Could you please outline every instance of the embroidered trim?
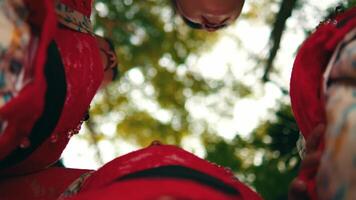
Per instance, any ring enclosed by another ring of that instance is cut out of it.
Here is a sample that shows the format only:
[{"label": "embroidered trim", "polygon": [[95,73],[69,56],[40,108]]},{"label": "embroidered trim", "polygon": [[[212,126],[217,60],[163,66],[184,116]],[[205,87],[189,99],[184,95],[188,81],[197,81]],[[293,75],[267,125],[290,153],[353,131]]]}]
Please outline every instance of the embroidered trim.
[{"label": "embroidered trim", "polygon": [[76,195],[81,189],[81,188],[86,180],[91,176],[93,172],[88,172],[81,175],[81,176],[72,182],[69,186],[60,196],[57,200],[63,200],[69,197]]},{"label": "embroidered trim", "polygon": [[79,12],[73,9],[62,3],[57,3],[56,7],[56,11],[58,18],[58,22],[63,25],[72,30],[80,32],[89,34],[94,35],[93,27],[91,23],[90,18]]},{"label": "embroidered trim", "polygon": [[299,155],[302,160],[305,158],[306,150],[306,142],[304,137],[302,133],[300,131],[299,136],[299,137],[296,143],[297,148]]}]

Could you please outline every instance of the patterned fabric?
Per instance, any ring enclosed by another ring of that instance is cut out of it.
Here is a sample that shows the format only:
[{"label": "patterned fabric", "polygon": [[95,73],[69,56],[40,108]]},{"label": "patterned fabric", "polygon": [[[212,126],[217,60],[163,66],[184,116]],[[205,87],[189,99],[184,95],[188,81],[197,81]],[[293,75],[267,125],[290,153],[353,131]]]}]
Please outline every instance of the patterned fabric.
[{"label": "patterned fabric", "polygon": [[304,159],[306,152],[306,142],[304,137],[302,133],[300,131],[299,137],[296,144],[298,152],[299,155],[301,159]]},{"label": "patterned fabric", "polygon": [[326,95],[326,110],[327,118],[326,143],[325,151],[322,159],[318,177],[318,191],[320,199],[356,199],[356,122],[356,27],[350,33],[346,35],[344,39],[338,46],[324,74],[325,79],[324,88],[324,92]]},{"label": "patterned fabric", "polygon": [[68,28],[79,32],[86,33],[94,35],[93,28],[91,23],[90,18],[79,12],[73,9],[62,3],[57,3],[56,7],[56,11],[58,18],[59,23],[60,23]]},{"label": "patterned fabric", "polygon": [[25,71],[24,69],[26,64],[29,59],[28,49],[30,42],[30,28],[26,21],[27,11],[22,1],[20,0],[6,0],[0,2],[0,62],[0,108],[6,104],[11,99],[16,96],[23,86],[28,80],[25,81]]},{"label": "patterned fabric", "polygon": [[70,185],[66,190],[66,191],[62,193],[58,199],[59,200],[64,200],[66,198],[76,195],[80,190],[86,179],[90,177],[93,172],[92,171],[83,174],[78,178],[70,184]]}]

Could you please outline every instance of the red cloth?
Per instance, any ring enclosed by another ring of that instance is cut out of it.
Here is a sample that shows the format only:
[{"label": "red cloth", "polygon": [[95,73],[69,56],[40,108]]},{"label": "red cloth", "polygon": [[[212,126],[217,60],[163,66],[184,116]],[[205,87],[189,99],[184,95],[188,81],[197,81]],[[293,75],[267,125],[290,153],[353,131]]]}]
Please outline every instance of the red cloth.
[{"label": "red cloth", "polygon": [[[65,28],[57,28],[53,37],[61,56],[64,67],[67,88],[65,102],[58,122],[52,134],[58,135],[58,139],[55,143],[51,142],[51,137],[49,137],[29,156],[24,160],[9,168],[0,171],[0,175],[23,174],[43,169],[47,167],[58,160],[62,152],[66,146],[69,140],[68,134],[78,129],[89,107],[90,103],[101,83],[103,76],[103,65],[100,59],[99,49],[95,38],[91,35],[73,31]],[[91,8],[85,5],[91,5],[91,1],[74,0],[70,1],[64,1],[63,3],[69,2],[73,9],[77,9],[86,13],[90,12]],[[8,112],[17,115],[19,110],[27,113],[29,102],[17,105],[16,111]],[[6,146],[10,146],[11,148],[18,147],[18,143],[14,144],[7,141]],[[54,8],[47,8],[52,11]],[[34,99],[38,100],[39,96]],[[21,122],[26,120],[24,118]]]},{"label": "red cloth", "polygon": [[[70,30],[60,29],[54,38],[62,55],[65,67],[67,86],[67,95],[60,119],[53,133],[58,135],[58,140],[56,143],[52,143],[50,137],[28,158],[10,171],[15,173],[27,171],[28,172],[43,168],[48,166],[59,159],[62,152],[69,141],[68,134],[70,131],[75,130],[80,123],[89,107],[90,103],[96,92],[100,84],[103,74],[103,69],[95,39],[91,36],[86,34],[74,32]],[[75,48],[73,44],[79,44]]]},{"label": "red cloth", "polygon": [[[174,199],[207,199],[228,200],[232,199],[239,200],[262,200],[260,196],[235,178],[231,171],[199,158],[198,157],[175,146],[163,145],[151,145],[153,146],[133,152],[113,160],[95,172],[88,170],[71,169],[61,168],[53,168],[45,169],[35,173],[0,180],[0,199],[13,200],[27,199],[46,200],[56,199],[67,190],[70,185],[85,173],[91,172],[90,176],[86,178],[80,189],[79,193],[73,196],[65,198],[70,200],[111,199],[157,199],[165,197],[170,197]],[[161,168],[172,166],[188,169],[188,173],[181,173],[181,171],[170,171],[169,177],[164,175],[168,173]],[[141,171],[158,169],[152,177],[152,171],[145,175],[137,176]],[[76,187],[71,186],[71,190]],[[222,187],[228,187],[223,190]]]},{"label": "red cloth", "polygon": [[43,109],[46,86],[43,69],[46,56],[46,51],[49,43],[52,39],[55,32],[56,20],[54,12],[52,0],[26,0],[25,2],[29,10],[29,20],[32,25],[33,31],[37,33],[39,30],[39,42],[37,51],[33,63],[34,74],[33,81],[25,86],[21,91],[19,95],[14,98],[10,102],[0,109],[0,115],[2,119],[8,123],[7,127],[0,137],[0,160],[7,156],[12,151],[19,146],[20,143],[23,138],[27,137],[34,124],[41,114]]},{"label": "red cloth", "polygon": [[28,199],[39,200],[53,200],[58,198],[67,188],[73,181],[83,174],[89,172],[90,170],[71,169],[65,168],[50,168],[30,175],[14,177],[0,180],[0,199],[5,200],[24,200]]},{"label": "red cloth", "polygon": [[70,7],[82,13],[88,17],[90,17],[91,13],[91,10],[93,5],[93,1],[91,0],[60,0],[61,2]]},{"label": "red cloth", "polygon": [[[222,167],[199,158],[192,154],[174,146],[166,145],[151,145],[151,146],[141,150],[136,151],[120,157],[110,162],[91,175],[85,182],[79,194],[72,198],[73,200],[86,199],[96,199],[100,198],[111,199],[119,198],[126,199],[156,199],[157,197],[168,196],[174,197],[178,199],[227,199],[260,200],[260,196],[235,178],[232,172]],[[163,175],[158,172],[159,176],[155,177],[147,177],[147,176],[125,179],[124,177],[147,170],[165,166],[179,166],[194,170],[215,178],[238,191],[239,195],[232,196],[190,179],[182,179],[182,175],[177,175],[177,177],[168,177],[162,178]]]},{"label": "red cloth", "polygon": [[[232,197],[219,192],[213,190],[207,186],[201,185],[191,181],[175,179],[141,179],[137,180],[131,180],[123,182],[111,184],[105,187],[90,191],[74,197],[68,199],[73,200],[94,200],[98,199],[113,200],[121,199],[138,200],[156,200],[160,199],[179,200],[198,200],[196,199],[231,200],[233,199],[238,200],[242,200],[242,198],[236,197]],[[254,198],[248,198],[244,200],[254,200]]]},{"label": "red cloth", "polygon": [[[293,112],[299,127],[306,140],[313,129],[320,123],[326,124],[324,97],[322,93],[323,75],[325,69],[337,45],[349,31],[356,26],[356,8],[353,8],[345,12],[336,16],[334,21],[322,25],[303,43],[295,59],[290,85],[290,93]],[[315,175],[318,169],[309,169],[300,172],[299,177],[308,182],[308,189],[311,199],[317,199],[315,188]],[[322,142],[319,148],[322,150],[325,144]]]}]

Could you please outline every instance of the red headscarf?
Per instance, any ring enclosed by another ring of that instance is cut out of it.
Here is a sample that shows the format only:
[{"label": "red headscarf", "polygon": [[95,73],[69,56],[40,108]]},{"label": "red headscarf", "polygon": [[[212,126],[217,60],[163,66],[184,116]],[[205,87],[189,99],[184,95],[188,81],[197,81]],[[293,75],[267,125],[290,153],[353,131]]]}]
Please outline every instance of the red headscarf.
[{"label": "red headscarf", "polygon": [[0,110],[0,116],[2,120],[7,121],[7,126],[5,130],[1,135],[0,140],[0,160],[7,156],[12,151],[20,145],[21,140],[27,137],[36,121],[40,116],[43,110],[46,85],[44,74],[44,64],[46,60],[47,53],[46,51],[48,46],[54,35],[56,28],[56,17],[54,11],[53,0],[25,0],[26,6],[29,12],[29,22],[33,28],[32,32],[38,33],[39,38],[37,51],[33,63],[34,74],[33,81],[25,86],[17,97],[13,99],[3,107]]},{"label": "red headscarf", "polygon": [[[61,27],[57,28],[57,18],[54,9],[53,0],[37,0],[33,1],[27,0],[30,11],[35,15],[31,19],[35,25],[40,24],[37,31],[41,31],[41,39],[46,41],[36,55],[42,61],[40,66],[36,66],[36,72],[40,75],[35,77],[33,86],[23,89],[17,98],[9,102],[0,112],[0,116],[9,121],[7,130],[0,138],[0,176],[7,176],[24,174],[47,168],[59,159],[71,136],[78,132],[89,107],[90,103],[102,81],[104,68],[101,60],[96,38],[92,35],[79,32],[66,28]],[[86,16],[90,16],[92,0],[61,0],[60,2]],[[23,139],[27,139],[27,145],[22,149]],[[48,66],[43,67],[45,59]]]},{"label": "red headscarf", "polygon": [[120,157],[110,162],[93,174],[86,180],[78,195],[68,198],[72,200],[91,199],[159,199],[165,197],[169,197],[172,199],[219,199],[223,200],[227,199],[246,200],[261,200],[260,196],[235,178],[231,171],[212,163],[210,163],[192,154],[174,146],[157,144],[141,150],[136,151]]},{"label": "red headscarf", "polygon": [[[325,124],[326,122],[324,99],[322,91],[323,81],[323,74],[330,59],[337,45],[349,31],[356,27],[356,8],[352,8],[343,13],[342,13],[320,25],[317,29],[302,45],[296,57],[292,73],[290,85],[290,93],[293,112],[299,127],[304,137],[308,138],[314,128],[321,123]],[[317,169],[305,171],[300,171],[300,177],[308,182],[308,188],[311,199],[317,199],[315,188],[315,174]],[[319,148],[323,149],[324,144],[323,142]]]}]

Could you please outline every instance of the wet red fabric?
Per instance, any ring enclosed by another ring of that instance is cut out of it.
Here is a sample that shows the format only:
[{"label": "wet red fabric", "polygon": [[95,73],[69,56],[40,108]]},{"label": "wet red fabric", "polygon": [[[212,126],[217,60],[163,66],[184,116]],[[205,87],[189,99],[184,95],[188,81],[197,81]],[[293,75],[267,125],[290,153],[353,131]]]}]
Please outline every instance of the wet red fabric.
[{"label": "wet red fabric", "polygon": [[[56,142],[51,142],[51,137],[47,138],[43,144],[42,144],[25,160],[11,167],[1,171],[0,175],[19,174],[23,174],[43,169],[47,167],[58,160],[60,156],[70,139],[68,135],[79,127],[89,107],[91,101],[99,87],[103,77],[103,66],[100,59],[99,50],[96,40],[92,35],[77,32],[64,28],[57,28],[53,38],[58,47],[64,66],[67,89],[65,101],[58,123],[53,132],[58,138]],[[77,4],[74,5],[72,0],[73,7],[86,12],[90,12],[90,8],[83,7],[82,1],[78,0]],[[17,105],[17,109],[27,113],[29,102]],[[12,148],[19,146],[4,142],[8,146]],[[16,117],[18,112],[13,111]],[[86,1],[88,4],[92,1]],[[35,98],[37,101],[40,97]],[[51,10],[52,8],[47,8]]]},{"label": "wet red fabric", "polygon": [[[91,175],[85,182],[79,194],[72,199],[96,199],[105,195],[105,199],[113,199],[117,198],[128,199],[154,199],[158,197],[169,196],[179,199],[232,199],[255,200],[261,199],[260,196],[235,178],[232,172],[222,167],[199,158],[188,152],[174,146],[166,145],[151,145],[151,146],[141,150],[136,151],[120,157],[110,162]],[[172,165],[181,166],[193,169],[216,178],[228,185],[234,188],[239,192],[239,196],[231,196],[220,192],[201,184],[188,180],[169,178],[162,179],[156,178],[145,178],[121,181],[119,182],[115,181],[127,175],[144,170],[165,166],[170,166]]]},{"label": "wet red fabric", "polygon": [[[337,45],[350,30],[356,27],[356,8],[353,8],[337,16],[328,23],[322,24],[302,45],[296,57],[292,73],[290,85],[290,93],[293,112],[299,127],[304,137],[307,139],[313,129],[320,123],[325,124],[326,120],[325,114],[324,97],[322,91],[323,81],[323,73]],[[300,172],[299,177],[308,182],[308,189],[311,199],[317,199],[315,188],[315,176],[318,169],[309,169]],[[325,144],[322,142],[319,148],[323,149]]]},{"label": "wet red fabric", "polygon": [[28,175],[9,178],[0,180],[0,199],[5,200],[53,200],[58,198],[66,189],[73,181],[83,174],[89,172],[90,170],[73,169],[65,168],[50,168],[45,170]]},{"label": "wet red fabric", "polygon": [[7,127],[0,137],[0,159],[2,159],[8,155],[12,151],[19,146],[20,143],[23,138],[27,137],[34,124],[41,114],[43,109],[44,101],[44,96],[46,88],[46,84],[44,76],[44,64],[46,57],[46,51],[49,43],[52,39],[55,33],[56,23],[52,0],[25,0],[29,10],[29,20],[32,25],[33,31],[39,38],[37,51],[33,63],[34,74],[33,81],[25,86],[18,95],[7,104],[0,109],[0,115],[2,119],[8,123]]}]

